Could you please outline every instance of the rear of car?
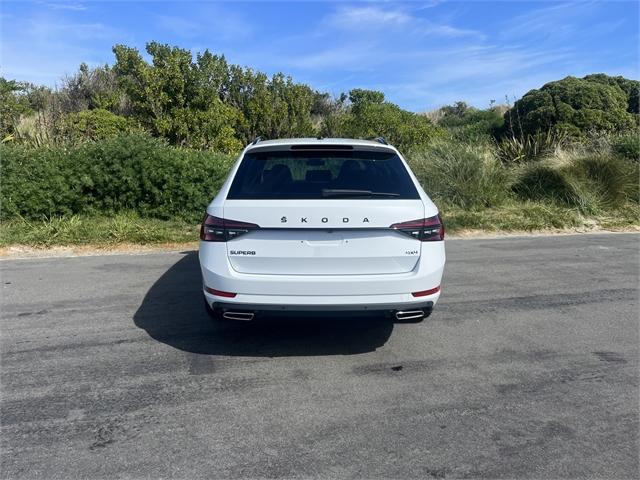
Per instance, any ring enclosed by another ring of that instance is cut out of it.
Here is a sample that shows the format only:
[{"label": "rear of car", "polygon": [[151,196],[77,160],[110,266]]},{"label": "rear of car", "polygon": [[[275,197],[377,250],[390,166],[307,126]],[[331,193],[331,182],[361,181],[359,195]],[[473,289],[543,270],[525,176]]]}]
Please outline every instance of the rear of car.
[{"label": "rear of car", "polygon": [[261,312],[392,312],[397,318],[420,319],[429,314],[438,299],[445,258],[444,229],[436,207],[424,192],[397,149],[380,142],[342,139],[297,139],[257,142],[244,150],[219,193],[208,207],[201,229],[200,257],[206,306],[215,316],[248,321]]}]

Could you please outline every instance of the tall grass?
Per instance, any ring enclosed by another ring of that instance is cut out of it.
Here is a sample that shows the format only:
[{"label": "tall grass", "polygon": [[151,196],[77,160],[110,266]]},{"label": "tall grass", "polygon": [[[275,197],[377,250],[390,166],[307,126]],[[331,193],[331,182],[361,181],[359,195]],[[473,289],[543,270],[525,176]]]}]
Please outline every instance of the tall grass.
[{"label": "tall grass", "polygon": [[498,159],[505,165],[521,164],[538,160],[542,158],[554,155],[560,149],[567,144],[567,135],[560,132],[548,131],[546,132],[540,132],[534,135],[528,135],[522,138],[512,137],[505,138],[495,144],[495,153]]},{"label": "tall grass", "polygon": [[473,145],[452,141],[440,140],[435,142],[429,147],[418,152],[414,152],[409,161],[414,172],[424,188],[435,200],[470,209],[476,209],[499,206],[509,197],[510,172],[495,158],[487,145]]},{"label": "tall grass", "polygon": [[428,147],[412,154],[408,160],[427,193],[439,203],[469,210],[476,210],[497,207],[510,200],[543,202],[576,209],[583,214],[592,214],[622,207],[629,202],[638,204],[640,195],[640,163],[628,160],[625,156],[617,155],[614,147],[616,138],[598,137],[589,142],[570,145],[563,136],[556,134],[530,136],[524,143],[514,139],[500,144],[462,142],[452,139],[440,139]]},{"label": "tall grass", "polygon": [[632,163],[614,156],[596,153],[586,154],[568,152],[563,155],[557,155],[523,167],[513,185],[513,190],[519,198],[526,200],[551,200],[570,207],[574,207],[585,213],[593,213],[612,208],[619,208],[629,201],[637,202],[640,194],[638,167]]}]

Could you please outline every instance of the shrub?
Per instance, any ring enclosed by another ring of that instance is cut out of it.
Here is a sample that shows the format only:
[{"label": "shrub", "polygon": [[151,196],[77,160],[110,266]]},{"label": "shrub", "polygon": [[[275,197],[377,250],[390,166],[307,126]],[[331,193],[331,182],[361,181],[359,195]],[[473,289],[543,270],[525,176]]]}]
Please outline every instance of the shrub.
[{"label": "shrub", "polygon": [[109,214],[130,209],[142,216],[161,218],[179,218],[194,222],[199,220],[204,209],[222,184],[232,163],[232,157],[222,154],[169,147],[164,141],[133,133],[96,142],[87,142],[77,147],[38,148],[10,145],[0,146],[2,161],[1,217],[5,219],[19,216],[34,218],[86,213],[102,213]]},{"label": "shrub", "polygon": [[526,93],[505,115],[506,129],[513,135],[518,136],[534,134],[539,131],[560,130],[574,136],[581,136],[590,131],[620,132],[634,128],[638,123],[637,96],[637,91],[640,87],[640,82],[619,77],[610,77],[601,74],[588,76],[581,79],[572,77],[548,83],[539,89],[534,89]]},{"label": "shrub", "polygon": [[640,160],[640,132],[635,132],[629,134],[617,136],[611,139],[611,146],[614,153],[619,156],[628,160],[639,162]]},{"label": "shrub", "polygon": [[[0,193],[1,218],[5,219],[21,215],[31,217],[45,215],[61,215],[73,213],[73,205],[78,199],[78,194],[73,192],[79,177],[73,174],[68,151],[62,148],[52,148],[48,147],[30,148],[24,146],[7,144],[0,146],[0,157],[2,161],[2,186]],[[81,170],[77,168],[75,173],[80,174]]]},{"label": "shrub", "polygon": [[409,160],[412,167],[422,185],[431,197],[463,208],[474,209],[499,205],[507,198],[509,191],[509,172],[492,156],[490,151],[483,147],[448,141],[438,140],[427,148],[415,153]]},{"label": "shrub", "polygon": [[95,109],[93,110],[84,110],[80,112],[67,114],[65,117],[64,128],[66,137],[73,142],[79,142],[89,140],[101,140],[134,130],[135,124],[132,120],[115,114],[107,110],[101,109]]},{"label": "shrub", "polygon": [[504,119],[498,108],[493,108],[485,110],[479,110],[469,107],[463,108],[464,102],[458,102],[453,106],[441,107],[445,115],[437,121],[438,126],[442,127],[449,131],[453,137],[461,141],[483,141],[486,139],[490,139],[499,133],[504,125]]},{"label": "shrub", "polygon": [[511,137],[505,138],[497,143],[495,148],[498,159],[505,165],[524,163],[537,160],[555,153],[557,149],[565,143],[566,139],[566,134],[559,132],[550,130],[544,133],[539,132],[531,135],[527,135],[522,138]]},{"label": "shrub", "polygon": [[570,206],[581,206],[584,208],[593,208],[592,199],[588,197],[588,192],[581,191],[580,185],[570,171],[559,168],[546,162],[538,164],[534,164],[526,167],[514,184],[513,189],[518,196],[526,200],[535,200],[539,201],[549,199]]},{"label": "shrub", "polygon": [[578,208],[585,213],[593,213],[605,208],[620,207],[630,199],[638,201],[638,169],[630,162],[611,156],[599,154],[571,157],[568,162],[560,162],[556,158],[525,166],[512,188],[521,199],[532,200],[545,200],[550,199],[565,205]]}]

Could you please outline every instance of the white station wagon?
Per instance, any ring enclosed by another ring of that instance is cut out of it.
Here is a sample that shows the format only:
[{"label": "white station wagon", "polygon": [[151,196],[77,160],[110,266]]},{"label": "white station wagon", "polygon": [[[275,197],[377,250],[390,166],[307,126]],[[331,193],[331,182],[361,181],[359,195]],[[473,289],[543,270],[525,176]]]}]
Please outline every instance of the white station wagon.
[{"label": "white station wagon", "polygon": [[400,153],[381,138],[374,140],[300,138],[262,141],[257,139],[244,149],[218,194],[208,206],[201,226],[199,255],[206,309],[215,319],[250,320],[263,313],[294,313],[302,316],[314,312],[360,312],[391,313],[395,319],[419,321],[430,314],[439,297],[445,259],[444,227],[437,208],[424,191]]}]

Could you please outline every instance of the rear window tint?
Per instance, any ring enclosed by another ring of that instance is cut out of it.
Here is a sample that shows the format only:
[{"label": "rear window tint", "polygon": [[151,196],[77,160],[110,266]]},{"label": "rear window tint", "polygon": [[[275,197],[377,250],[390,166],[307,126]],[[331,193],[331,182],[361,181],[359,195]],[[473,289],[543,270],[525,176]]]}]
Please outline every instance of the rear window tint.
[{"label": "rear window tint", "polygon": [[[279,151],[248,153],[243,159],[230,188],[227,199],[309,199],[340,198],[340,192],[345,190],[345,198],[353,198],[418,199],[419,195],[402,161],[395,152],[385,151]],[[358,196],[354,191],[372,192],[373,195]]]}]

